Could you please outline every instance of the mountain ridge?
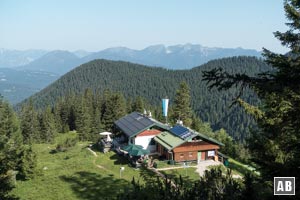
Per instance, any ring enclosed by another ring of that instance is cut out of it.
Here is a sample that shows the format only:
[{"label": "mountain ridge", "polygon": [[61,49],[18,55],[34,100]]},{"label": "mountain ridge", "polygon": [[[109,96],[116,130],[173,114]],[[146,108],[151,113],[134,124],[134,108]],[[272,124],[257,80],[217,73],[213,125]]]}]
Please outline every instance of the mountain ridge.
[{"label": "mountain ridge", "polygon": [[47,53],[47,51],[45,50],[37,49],[21,50],[17,50],[0,48],[0,68],[11,68],[28,64],[33,61],[39,58]]},{"label": "mountain ridge", "polygon": [[[114,47],[108,48],[95,52],[88,52],[83,50],[71,51],[56,50],[52,51],[44,51],[30,60],[32,61],[27,60],[14,64],[6,64],[9,66],[5,66],[6,61],[5,60],[5,54],[0,55],[0,67],[17,67],[21,69],[34,70],[41,70],[59,74],[63,74],[76,67],[81,64],[88,62],[95,59],[121,60],[145,65],[164,67],[170,69],[189,69],[193,67],[198,66],[212,60],[225,57],[240,56],[253,56],[260,57],[262,53],[255,50],[239,48],[229,48],[207,47],[197,44],[192,44],[188,43],[186,44],[172,45],[168,46],[161,44],[148,46],[140,50],[137,50],[125,47]],[[53,55],[56,51],[62,54],[56,54],[57,58],[48,59],[49,55]],[[65,55],[65,63],[58,63]],[[71,58],[71,54],[76,57]],[[30,51],[35,51],[33,50],[27,50]],[[27,51],[24,52],[25,55]]]},{"label": "mountain ridge", "polygon": [[75,67],[76,67],[82,63],[81,59],[74,54],[68,51],[62,50],[56,50],[47,53],[41,57],[28,64],[23,66],[19,66],[18,69],[28,70],[45,71],[54,73],[62,75],[63,74],[69,71]]},{"label": "mountain ridge", "polygon": [[[243,110],[237,106],[228,110],[232,100],[238,93],[237,89],[232,89],[226,92],[222,92],[215,90],[210,91],[202,80],[202,71],[220,67],[231,73],[242,73],[246,72],[250,75],[265,72],[271,68],[260,60],[254,57],[230,57],[211,61],[206,64],[187,70],[172,70],[163,68],[151,67],[122,61],[94,60],[84,64],[72,70],[44,89],[32,96],[31,97],[36,107],[42,107],[53,104],[61,97],[65,96],[70,92],[77,94],[81,93],[87,88],[101,92],[105,89],[122,92],[128,98],[133,98],[138,96],[142,96],[153,105],[160,105],[161,98],[166,96],[170,97],[171,105],[180,82],[185,81],[190,85],[192,99],[191,104],[194,111],[202,120],[210,122],[215,130],[224,127],[233,137],[239,140],[244,140],[240,137],[245,137],[247,127],[253,123],[252,117],[247,116]],[[254,94],[249,90],[244,98],[247,102],[257,105],[258,101]],[[244,131],[243,136],[239,135]]]}]

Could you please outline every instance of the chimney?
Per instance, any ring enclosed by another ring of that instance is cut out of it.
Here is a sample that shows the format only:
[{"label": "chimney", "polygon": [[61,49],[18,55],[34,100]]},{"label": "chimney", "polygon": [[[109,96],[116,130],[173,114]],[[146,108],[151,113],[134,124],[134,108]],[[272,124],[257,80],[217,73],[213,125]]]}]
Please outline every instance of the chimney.
[{"label": "chimney", "polygon": [[150,110],[148,112],[148,117],[152,118],[152,114]]},{"label": "chimney", "polygon": [[179,120],[176,121],[176,124],[183,126],[183,121],[179,119]]}]

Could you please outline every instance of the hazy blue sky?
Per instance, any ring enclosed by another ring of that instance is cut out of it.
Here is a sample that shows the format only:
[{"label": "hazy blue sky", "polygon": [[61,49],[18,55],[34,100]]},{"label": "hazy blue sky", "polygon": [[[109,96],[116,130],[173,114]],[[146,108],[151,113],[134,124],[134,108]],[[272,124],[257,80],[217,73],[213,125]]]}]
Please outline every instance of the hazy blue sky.
[{"label": "hazy blue sky", "polygon": [[71,50],[82,49],[94,51],[110,47],[123,46],[137,49],[141,49],[147,46],[157,44],[164,44],[168,45],[188,43],[194,43],[212,47],[240,47],[261,50],[263,46],[275,52],[282,52],[286,51],[273,36],[274,31],[284,31],[288,28],[284,25],[286,21],[284,13],[282,0],[105,0],[0,0],[0,48],[21,49],[62,49]]}]

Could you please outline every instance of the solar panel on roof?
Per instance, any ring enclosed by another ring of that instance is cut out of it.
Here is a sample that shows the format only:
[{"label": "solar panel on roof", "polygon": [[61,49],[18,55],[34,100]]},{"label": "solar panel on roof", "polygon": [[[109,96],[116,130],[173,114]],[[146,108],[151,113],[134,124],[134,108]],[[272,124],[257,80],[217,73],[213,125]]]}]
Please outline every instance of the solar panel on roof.
[{"label": "solar panel on roof", "polygon": [[123,117],[115,122],[116,125],[128,136],[130,136],[137,133],[150,126],[154,124],[155,123],[148,118],[136,112],[134,112],[130,114]]},{"label": "solar panel on roof", "polygon": [[188,132],[190,131],[186,128],[182,126],[176,125],[178,126],[174,126],[174,127],[170,129],[170,132],[177,136],[181,137],[183,135]]},{"label": "solar panel on roof", "polygon": [[179,137],[183,139],[189,138],[189,137],[194,135],[195,134],[188,129],[188,128],[178,125],[170,129],[170,132]]}]

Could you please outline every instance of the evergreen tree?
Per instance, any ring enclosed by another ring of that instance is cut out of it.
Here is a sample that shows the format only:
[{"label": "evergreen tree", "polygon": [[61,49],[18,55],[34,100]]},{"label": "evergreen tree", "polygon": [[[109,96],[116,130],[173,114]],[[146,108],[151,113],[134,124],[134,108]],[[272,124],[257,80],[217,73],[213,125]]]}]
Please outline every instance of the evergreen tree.
[{"label": "evergreen tree", "polygon": [[164,122],[165,121],[165,117],[164,119],[162,112],[162,107],[161,106],[157,106],[153,108],[154,112],[152,113],[155,119],[159,121]]},{"label": "evergreen tree", "polygon": [[90,89],[86,89],[84,93],[83,103],[84,109],[85,115],[84,113],[84,118],[85,130],[87,134],[89,134],[88,138],[90,139],[93,131],[94,110],[95,111],[93,104],[94,100],[94,96],[92,90]]},{"label": "evergreen tree", "polygon": [[121,93],[117,93],[115,94],[111,94],[108,98],[107,96],[104,104],[104,108],[105,108],[103,112],[102,122],[107,130],[112,130],[113,125],[114,121],[122,117],[126,114],[126,103],[125,99]]},{"label": "evergreen tree", "polygon": [[62,133],[66,133],[70,131],[69,123],[69,119],[70,111],[69,113],[70,102],[69,102],[66,100],[64,100],[59,114],[61,121],[61,131]]},{"label": "evergreen tree", "polygon": [[192,118],[191,120],[192,114],[192,110],[190,105],[191,101],[190,93],[190,89],[186,82],[182,82],[180,85],[179,89],[176,92],[176,94],[174,102],[174,116],[175,120],[182,120],[184,125],[186,126],[190,126],[192,123]]},{"label": "evergreen tree", "polygon": [[54,114],[55,126],[57,132],[61,133],[64,131],[62,130],[63,128],[61,117],[62,104],[62,99],[59,99],[55,104],[53,110],[54,110]]},{"label": "evergreen tree", "polygon": [[79,138],[80,140],[84,140],[86,139],[85,128],[84,120],[85,118],[84,114],[86,113],[84,109],[85,108],[83,104],[84,103],[83,98],[81,95],[80,98],[76,100],[75,116],[75,126],[76,130],[79,134]]},{"label": "evergreen tree", "polygon": [[192,121],[191,128],[194,130],[199,131],[201,129],[201,125],[203,124],[202,120],[194,114],[192,116]]},{"label": "evergreen tree", "polygon": [[233,178],[229,170],[226,175],[222,175],[222,171],[220,168],[216,168],[209,171],[205,171],[205,175],[191,185],[189,185],[180,178],[174,181],[177,187],[172,186],[170,181],[164,181],[164,182],[157,178],[155,182],[154,177],[147,174],[146,178],[150,180],[145,180],[145,185],[140,185],[136,183],[135,178],[132,181],[133,186],[131,190],[126,190],[122,193],[118,195],[118,199],[123,200],[140,199],[163,200],[180,200],[184,199],[193,200],[240,200],[242,196],[242,189],[241,185],[238,181]]},{"label": "evergreen tree", "polygon": [[144,99],[140,96],[138,96],[135,100],[132,107],[132,110],[140,113],[144,113],[145,108],[146,109],[145,107],[145,103]]},{"label": "evergreen tree", "polygon": [[104,128],[101,122],[101,118],[102,114],[101,111],[103,100],[101,95],[97,92],[96,92],[94,96],[93,108],[94,108],[92,120],[92,140],[95,141],[98,136],[98,133],[101,132],[102,132],[103,128]]},{"label": "evergreen tree", "polygon": [[126,104],[127,109],[127,113],[130,113],[134,111],[133,106],[134,106],[132,100],[131,96],[130,98],[129,96],[127,99],[127,106]]},{"label": "evergreen tree", "polygon": [[22,137],[20,133],[19,125],[16,117],[9,105],[0,97],[0,199],[12,199],[8,192],[13,189],[13,180],[16,173],[16,168],[19,157],[20,150],[19,149],[22,145]]},{"label": "evergreen tree", "polygon": [[26,180],[33,178],[36,173],[37,160],[35,152],[33,152],[32,147],[31,147],[27,145],[23,146],[23,149],[20,155],[20,160],[19,160],[17,168],[19,172],[18,175],[21,179]]},{"label": "evergreen tree", "polygon": [[94,110],[93,115],[92,132],[95,136],[96,133],[96,135],[103,130],[103,126],[101,122],[101,118],[102,114],[101,111],[103,100],[103,99],[98,90],[94,95],[93,100],[93,106]]},{"label": "evergreen tree", "polygon": [[214,137],[213,132],[213,131],[210,124],[208,123],[203,122],[201,119],[194,114],[193,113],[191,120],[192,118],[192,121],[191,128],[199,132],[200,133],[204,134],[211,137]]},{"label": "evergreen tree", "polygon": [[126,114],[126,101],[123,95],[119,92],[117,92],[113,97],[113,101],[115,105],[114,106],[113,111],[114,109],[114,121],[121,118],[122,117]]},{"label": "evergreen tree", "polygon": [[237,144],[236,146],[232,138],[232,137],[229,136],[224,129],[221,129],[215,132],[213,137],[224,144],[225,145],[221,147],[220,151],[225,154],[234,158],[237,159],[240,152],[237,152]]},{"label": "evergreen tree", "polygon": [[76,102],[75,98],[72,102],[72,104],[69,109],[68,121],[69,129],[69,130],[74,131],[72,130],[76,130],[76,105],[73,104]]},{"label": "evergreen tree", "polygon": [[92,120],[91,137],[91,138],[94,142],[95,140],[98,136],[99,133],[103,131],[104,128],[101,121],[101,115],[100,108],[98,107],[96,107],[94,111],[93,119]]},{"label": "evergreen tree", "polygon": [[24,105],[21,112],[21,129],[24,141],[24,143],[29,144],[33,142],[35,142],[40,141],[39,126],[38,117],[37,113],[34,108],[32,100],[30,100],[28,104]]},{"label": "evergreen tree", "polygon": [[[27,152],[23,145],[23,138],[21,134],[20,127],[19,123],[15,114],[9,104],[5,102],[0,97],[0,199],[2,200],[15,199],[9,195],[9,190],[13,189],[16,175],[21,174],[24,172],[29,172],[30,170],[34,170],[35,166],[25,167],[24,162],[28,163],[29,165],[36,162],[35,158],[29,160],[28,157],[36,155],[32,151]],[[24,178],[28,178],[29,173],[24,174]],[[27,153],[27,157],[22,156],[26,151]]]},{"label": "evergreen tree", "polygon": [[[240,86],[242,90],[247,87],[253,88],[260,99],[262,99],[263,104],[261,108],[254,106],[238,97],[235,101],[246,109],[246,111],[255,117],[259,125],[259,129],[252,133],[249,143],[249,147],[253,156],[253,160],[260,166],[261,176],[266,183],[273,183],[273,178],[283,176],[292,177],[296,177],[296,196],[299,195],[300,185],[300,176],[299,172],[300,160],[300,119],[299,115],[300,111],[300,91],[299,87],[300,83],[300,0],[286,0],[284,6],[287,18],[290,22],[287,24],[291,29],[283,33],[279,32],[275,32],[275,37],[279,39],[283,45],[289,48],[290,52],[286,54],[278,54],[264,49],[264,54],[267,63],[271,65],[274,69],[268,72],[258,75],[254,77],[243,74],[229,74],[221,69],[217,69],[204,73],[205,80],[209,82],[211,87],[218,87],[218,89],[228,89],[234,86]],[[272,184],[265,184],[269,191],[269,198],[273,198]]]},{"label": "evergreen tree", "polygon": [[49,143],[53,142],[56,131],[55,124],[55,122],[53,114],[51,111],[51,109],[49,105],[44,112],[40,113],[39,121],[40,127],[40,134],[41,142],[44,142]]},{"label": "evergreen tree", "polygon": [[90,103],[86,97],[82,95],[79,99],[76,108],[76,122],[75,120],[76,129],[79,134],[79,139],[82,140],[89,140],[90,138],[90,134],[92,130],[92,113],[90,112],[93,112],[90,107],[89,105]]}]

